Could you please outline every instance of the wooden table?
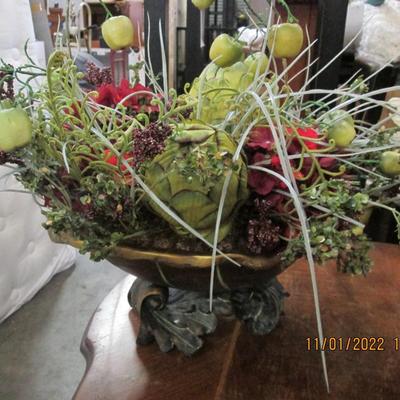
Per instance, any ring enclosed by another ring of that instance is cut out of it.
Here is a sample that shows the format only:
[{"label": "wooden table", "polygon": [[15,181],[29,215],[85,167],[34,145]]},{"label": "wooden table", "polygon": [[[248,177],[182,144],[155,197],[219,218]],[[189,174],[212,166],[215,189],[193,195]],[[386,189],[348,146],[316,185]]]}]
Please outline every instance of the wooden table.
[{"label": "wooden table", "polygon": [[[214,400],[311,400],[316,399],[353,400],[381,400],[400,399],[400,348],[400,314],[400,246],[377,244],[371,255],[375,262],[375,269],[366,277],[351,277],[337,273],[333,264],[318,269],[320,300],[325,336],[335,338],[331,343],[333,350],[326,353],[331,390],[329,396],[324,385],[319,351],[308,349],[307,338],[316,338],[316,324],[309,276],[306,263],[302,260],[281,275],[280,280],[291,295],[286,301],[285,314],[276,330],[267,337],[251,336],[240,323],[221,321],[216,333],[206,339],[206,345],[197,355],[189,358],[175,351],[167,354],[160,353],[155,344],[144,347],[136,347],[135,336],[138,326],[137,316],[130,310],[126,296],[134,278],[128,277],[115,287],[98,308],[91,320],[83,338],[82,349],[87,361],[87,370],[75,395],[75,400]],[[380,345],[372,340],[350,339],[350,350],[339,350],[341,337],[343,346],[347,346],[347,338],[364,338],[382,338],[384,351],[372,350]],[[369,350],[354,350],[366,344]]]}]

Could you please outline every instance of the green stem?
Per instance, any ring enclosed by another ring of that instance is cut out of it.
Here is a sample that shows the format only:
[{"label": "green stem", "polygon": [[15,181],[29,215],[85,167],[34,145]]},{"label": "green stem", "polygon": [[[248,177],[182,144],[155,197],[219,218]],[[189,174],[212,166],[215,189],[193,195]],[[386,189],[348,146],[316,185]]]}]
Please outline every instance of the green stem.
[{"label": "green stem", "polygon": [[197,104],[197,100],[194,102],[193,102],[186,104],[183,106],[179,106],[173,109],[172,109],[166,113],[164,115],[161,119],[164,120],[172,115],[175,115],[181,112],[181,111],[185,111],[192,107],[193,107]]},{"label": "green stem", "polygon": [[102,5],[104,9],[106,12],[106,19],[108,19],[114,16],[112,14],[106,5],[103,1],[104,0],[99,0],[101,5]]},{"label": "green stem", "polygon": [[287,21],[290,23],[297,23],[298,21],[298,20],[292,13],[289,6],[288,5],[285,0],[278,0],[278,3],[283,6],[287,13],[288,17]]},{"label": "green stem", "polygon": [[71,0],[68,0],[66,14],[66,27],[67,45],[68,53],[71,58],[72,56],[72,52],[70,42],[70,18],[71,4]]},{"label": "green stem", "polygon": [[246,6],[246,7],[250,12],[262,25],[266,25],[265,22],[259,15],[252,7],[247,0],[243,0],[243,1]]},{"label": "green stem", "polygon": [[134,233],[124,236],[122,240],[127,240],[133,238],[140,237],[146,235],[155,235],[156,233],[160,233],[166,230],[164,229],[157,229],[153,230],[146,230],[138,231]]}]

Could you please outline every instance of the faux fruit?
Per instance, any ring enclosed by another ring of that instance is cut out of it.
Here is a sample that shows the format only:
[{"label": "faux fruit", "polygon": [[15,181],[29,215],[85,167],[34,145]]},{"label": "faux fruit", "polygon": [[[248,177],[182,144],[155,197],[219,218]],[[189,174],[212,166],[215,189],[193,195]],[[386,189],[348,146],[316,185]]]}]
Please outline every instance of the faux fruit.
[{"label": "faux fruit", "polygon": [[204,122],[214,124],[223,121],[233,105],[237,94],[247,89],[254,79],[254,75],[248,72],[247,66],[241,60],[229,67],[221,68],[212,63],[205,68],[199,77],[195,79],[189,92],[189,96],[197,99],[200,85],[202,85],[202,95],[201,115],[198,117]]},{"label": "faux fruit", "polygon": [[303,31],[300,25],[296,23],[282,23],[284,24],[273,25],[270,30],[268,34],[267,44],[271,54],[277,58],[292,58],[297,56],[300,52],[302,48],[304,38]]},{"label": "faux fruit", "polygon": [[11,152],[30,143],[32,136],[32,123],[27,113],[22,108],[5,108],[3,103],[3,107],[0,111],[0,150],[6,152]]},{"label": "faux fruit", "polygon": [[194,6],[201,10],[203,10],[207,8],[214,3],[215,0],[191,0]]},{"label": "faux fruit", "polygon": [[[244,62],[240,61],[229,67],[219,69],[216,75],[216,78],[224,82],[222,86],[240,91],[246,89],[250,85],[253,80],[254,76],[253,74],[249,74],[248,68]],[[225,94],[233,94],[231,92]]]},{"label": "faux fruit", "polygon": [[[237,146],[233,140],[226,132],[214,129],[199,122],[188,122],[175,128],[175,131],[167,141],[165,150],[154,158],[148,167],[145,174],[145,182],[163,202],[188,224],[199,232],[209,241],[213,240],[214,233],[220,199],[226,174],[232,167],[232,158]],[[244,160],[240,158],[236,164],[231,177],[223,210],[219,235],[219,240],[223,239],[231,229],[235,214],[239,207],[244,203],[248,196],[247,181],[247,169]],[[189,233],[162,210],[151,200],[149,204],[153,211],[165,219],[176,232],[183,235]]]},{"label": "faux fruit", "polygon": [[352,228],[352,231],[353,235],[357,236],[361,236],[364,232],[364,228],[360,226],[356,226]]},{"label": "faux fruit", "polygon": [[383,173],[389,176],[395,176],[400,175],[400,153],[396,151],[384,151],[386,152],[382,153],[381,158],[380,167]]},{"label": "faux fruit", "polygon": [[191,86],[189,93],[190,96],[194,97],[198,95],[198,91],[200,83],[200,82],[204,82],[205,88],[206,90],[209,82],[215,80],[219,67],[213,63],[209,63],[203,70],[199,76],[195,78]]},{"label": "faux fruit", "polygon": [[257,69],[258,67],[259,69],[259,74],[261,75],[265,73],[268,67],[268,62],[269,62],[268,58],[265,53],[261,52],[257,52],[250,55],[245,59],[244,63],[248,68],[248,72],[254,74],[256,73]]},{"label": "faux fruit", "polygon": [[110,49],[115,50],[119,50],[131,46],[133,42],[134,38],[134,28],[132,23],[130,19],[126,16],[116,16],[108,19],[102,24],[101,29],[103,38]]},{"label": "faux fruit", "polygon": [[241,60],[243,53],[243,48],[242,44],[232,37],[227,34],[221,34],[216,37],[211,45],[210,49],[209,54],[210,59],[217,65],[222,68],[230,66],[237,62]]},{"label": "faux fruit", "polygon": [[343,148],[347,147],[351,144],[355,137],[356,133],[354,125],[354,121],[350,115],[346,111],[342,110],[339,110],[328,114],[325,118],[323,122],[327,125],[328,134],[328,138],[334,140],[337,147],[339,148]]}]

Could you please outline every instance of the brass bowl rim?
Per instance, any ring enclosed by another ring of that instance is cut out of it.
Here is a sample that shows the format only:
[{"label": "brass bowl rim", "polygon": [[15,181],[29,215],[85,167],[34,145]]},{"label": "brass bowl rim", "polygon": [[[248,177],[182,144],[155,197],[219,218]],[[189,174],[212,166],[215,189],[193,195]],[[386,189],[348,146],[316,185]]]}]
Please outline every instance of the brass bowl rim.
[{"label": "brass bowl rim", "polygon": [[[120,245],[113,249],[108,259],[143,260],[156,262],[180,268],[198,268],[207,269],[211,268],[212,259],[212,255],[189,255],[181,253],[174,253],[151,250],[136,249],[132,247]],[[225,253],[225,255],[236,261],[241,265],[239,268],[245,267],[255,270],[264,270],[280,264],[281,253],[280,252],[270,256],[251,256],[239,253]],[[75,239],[67,233],[55,233],[49,229],[49,236],[54,242],[67,244],[79,249],[83,247],[83,241]],[[216,264],[220,265],[227,262],[233,266],[236,266],[222,255],[216,255]]]}]

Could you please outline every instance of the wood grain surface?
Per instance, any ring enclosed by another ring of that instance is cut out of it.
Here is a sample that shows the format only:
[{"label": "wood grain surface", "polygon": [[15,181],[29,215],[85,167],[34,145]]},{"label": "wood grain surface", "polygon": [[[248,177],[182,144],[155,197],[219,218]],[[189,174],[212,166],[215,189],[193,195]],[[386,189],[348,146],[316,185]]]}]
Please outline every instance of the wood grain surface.
[{"label": "wood grain surface", "polygon": [[206,346],[196,355],[189,358],[175,351],[167,354],[160,353],[155,344],[138,348],[134,342],[139,322],[127,303],[126,296],[134,278],[128,277],[114,288],[98,308],[90,321],[82,342],[82,351],[87,361],[87,370],[75,395],[74,400],[214,400],[303,400],[325,399],[344,400],[383,400],[400,399],[400,351],[395,351],[395,338],[400,338],[400,246],[377,244],[371,254],[375,262],[375,269],[366,277],[351,277],[337,273],[333,263],[317,269],[320,292],[320,300],[325,336],[336,338],[337,347],[341,337],[346,344],[347,338],[384,338],[384,351],[353,350],[359,340],[351,340],[350,349],[326,352],[331,391],[329,396],[324,385],[319,351],[307,349],[307,338],[316,338],[316,323],[309,276],[306,263],[302,260],[281,275],[280,280],[290,294],[285,305],[285,313],[277,329],[268,336],[261,337],[251,336],[239,322],[221,320],[215,335],[206,338]]}]

